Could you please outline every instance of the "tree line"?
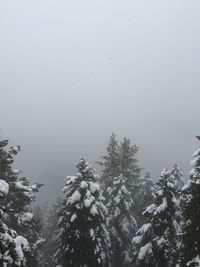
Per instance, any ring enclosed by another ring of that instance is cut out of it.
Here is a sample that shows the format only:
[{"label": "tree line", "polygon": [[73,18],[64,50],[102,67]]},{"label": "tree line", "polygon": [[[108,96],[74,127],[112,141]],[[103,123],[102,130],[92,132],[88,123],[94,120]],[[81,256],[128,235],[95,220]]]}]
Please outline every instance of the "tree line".
[{"label": "tree line", "polygon": [[37,206],[33,207],[36,195],[43,185],[38,183],[31,185],[27,178],[23,176],[22,172],[13,168],[14,158],[20,151],[20,146],[7,148],[8,140],[0,140],[0,266],[5,267],[56,267],[183,267],[193,267],[200,266],[200,149],[193,154],[192,169],[189,178],[184,178],[180,169],[176,164],[169,169],[164,169],[158,179],[153,179],[148,172],[144,173],[137,160],[138,146],[132,145],[130,139],[124,138],[120,143],[113,132],[108,143],[106,154],[98,163],[103,170],[99,177],[84,157],[76,164],[77,172],[74,176],[68,176],[63,190],[63,197],[58,199],[54,204],[43,207]]}]

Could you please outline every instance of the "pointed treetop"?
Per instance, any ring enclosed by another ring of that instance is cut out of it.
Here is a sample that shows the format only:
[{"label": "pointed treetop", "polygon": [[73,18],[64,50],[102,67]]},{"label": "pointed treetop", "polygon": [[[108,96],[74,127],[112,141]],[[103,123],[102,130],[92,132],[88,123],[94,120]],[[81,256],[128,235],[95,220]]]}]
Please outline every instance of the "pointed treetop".
[{"label": "pointed treetop", "polygon": [[0,148],[4,147],[8,144],[8,140],[0,140]]},{"label": "pointed treetop", "polygon": [[169,178],[169,170],[165,169],[163,169],[159,177],[157,184],[159,184],[161,182],[167,182]]},{"label": "pointed treetop", "polygon": [[196,137],[200,142],[200,136],[196,136]]},{"label": "pointed treetop", "polygon": [[76,166],[78,170],[82,177],[83,178],[91,179],[94,180],[95,178],[94,172],[95,172],[91,165],[90,166],[88,162],[86,162],[85,158],[82,157],[79,162],[80,163],[76,164]]},{"label": "pointed treetop", "polygon": [[151,179],[151,175],[149,171],[145,171],[144,176],[144,178],[149,179]]}]

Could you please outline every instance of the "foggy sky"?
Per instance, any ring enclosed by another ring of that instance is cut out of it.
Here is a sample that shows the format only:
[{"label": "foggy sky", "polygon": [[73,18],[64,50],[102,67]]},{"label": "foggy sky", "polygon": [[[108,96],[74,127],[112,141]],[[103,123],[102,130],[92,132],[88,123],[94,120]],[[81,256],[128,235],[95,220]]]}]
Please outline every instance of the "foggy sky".
[{"label": "foggy sky", "polygon": [[75,164],[83,155],[99,170],[95,163],[104,154],[109,137],[113,131],[121,138],[126,135],[141,148],[138,157],[141,166],[150,171],[153,177],[157,178],[163,168],[168,167],[177,162],[183,170],[187,179],[192,155],[199,145],[194,136],[200,133],[199,121],[200,107],[200,1],[172,0],[163,1],[157,0],[127,0],[123,1],[115,0],[52,0],[12,1],[2,0],[0,4],[0,118],[1,138],[9,138],[11,145],[18,144],[22,145],[22,151],[17,158],[15,165],[32,181],[46,183],[39,196],[43,200],[53,200],[59,195],[65,183],[66,175],[76,174]]}]

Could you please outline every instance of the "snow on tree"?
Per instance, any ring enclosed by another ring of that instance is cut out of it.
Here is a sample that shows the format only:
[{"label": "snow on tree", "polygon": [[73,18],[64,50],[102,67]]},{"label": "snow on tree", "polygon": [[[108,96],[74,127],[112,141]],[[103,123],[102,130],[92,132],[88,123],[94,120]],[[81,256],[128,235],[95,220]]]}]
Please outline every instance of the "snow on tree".
[{"label": "snow on tree", "polygon": [[[45,250],[44,249],[49,241],[44,234],[44,229],[46,226],[45,221],[46,223],[45,219],[47,215],[47,211],[44,207],[48,208],[46,207],[47,203],[40,203],[40,205],[38,204],[33,207],[33,211],[34,217],[37,223],[37,227],[40,233],[40,237],[37,243],[37,252],[36,256],[37,260],[36,266],[39,267],[48,267],[52,266],[49,263],[49,258],[52,258],[53,254],[54,253],[47,255]],[[54,233],[52,231],[52,237]]]},{"label": "snow on tree", "polygon": [[[133,204],[131,208],[132,212],[137,220],[140,221],[141,214],[142,210],[140,208],[140,204],[138,203],[142,203],[144,195],[141,195],[142,187],[142,183],[140,176],[141,169],[138,165],[137,154],[138,150],[138,146],[136,145],[131,145],[130,139],[124,137],[122,142],[120,144],[120,173],[124,176],[122,177],[126,177],[126,186],[131,194],[133,200]],[[142,209],[144,208],[143,206]]]},{"label": "snow on tree", "polygon": [[120,149],[117,139],[116,141],[116,136],[113,132],[112,134],[107,147],[107,155],[103,156],[101,161],[97,163],[99,164],[103,167],[102,174],[102,179],[101,184],[102,182],[102,187],[106,190],[112,183],[112,179],[115,177],[119,176],[121,174],[120,161]]},{"label": "snow on tree", "polygon": [[182,192],[183,202],[183,214],[185,221],[185,226],[183,230],[183,243],[181,259],[181,266],[186,266],[193,267],[200,266],[200,208],[200,204],[199,206],[200,200],[200,149],[193,154],[193,160],[191,163],[193,167],[191,171],[189,180],[183,188]]},{"label": "snow on tree", "polygon": [[57,248],[57,239],[56,239],[58,232],[58,226],[59,214],[61,210],[62,204],[62,200],[59,196],[53,205],[52,205],[48,207],[44,208],[43,215],[44,215],[42,231],[42,234],[43,238],[47,241],[42,245],[42,250],[44,254],[45,262],[44,266],[49,267],[53,267],[55,266],[53,257],[55,249],[56,246]]},{"label": "snow on tree", "polygon": [[132,250],[132,239],[136,229],[137,225],[135,218],[131,215],[131,209],[133,205],[133,200],[131,194],[126,187],[126,179],[122,175],[114,178],[112,186],[108,188],[108,192],[110,200],[107,205],[109,215],[108,216],[108,225],[110,233],[112,254],[111,258],[112,266],[123,267],[130,266],[131,262]]},{"label": "snow on tree", "polygon": [[180,225],[181,219],[180,212],[179,203],[176,198],[176,189],[174,184],[170,180],[170,175],[168,171],[164,170],[161,175],[157,184],[157,188],[154,194],[154,203],[147,207],[143,214],[145,217],[146,222],[138,231],[136,235],[133,239],[133,246],[136,247],[135,260],[135,265],[143,267],[173,267],[177,264],[179,255],[180,247],[180,235],[181,229]]},{"label": "snow on tree", "polygon": [[120,174],[127,178],[127,184],[131,187],[134,185],[139,178],[141,169],[138,165],[138,161],[136,155],[138,151],[138,146],[136,145],[131,145],[130,139],[124,137],[123,140],[120,145]]},{"label": "snow on tree", "polygon": [[130,139],[126,138],[123,138],[123,141],[119,143],[116,139],[116,135],[112,134],[109,142],[107,148],[107,155],[102,157],[103,161],[100,162],[100,165],[104,167],[102,174],[102,179],[104,187],[104,196],[108,197],[106,193],[107,188],[111,186],[113,182],[112,180],[116,177],[122,175],[127,178],[126,182],[126,186],[131,193],[133,198],[135,197],[137,191],[137,185],[139,182],[140,173],[141,169],[138,165],[138,161],[136,155],[138,151],[138,146],[134,145],[131,145]]},{"label": "snow on tree", "polygon": [[136,218],[138,225],[140,225],[144,223],[144,217],[142,214],[142,213],[149,205],[153,200],[153,193],[155,190],[155,185],[151,177],[149,172],[145,172],[144,176],[139,178],[139,180],[136,187],[135,197],[134,204],[135,202],[134,209]]},{"label": "snow on tree", "polygon": [[9,184],[3,180],[1,178],[0,180],[0,233],[0,266],[6,266],[10,265],[15,266],[25,266],[26,264],[26,259],[25,254],[29,253],[29,246],[28,242],[24,237],[17,235],[16,231],[13,230],[9,228],[8,227],[5,223],[7,214],[6,213],[6,206],[2,205],[4,198],[6,198],[9,193]]},{"label": "snow on tree", "polygon": [[177,164],[176,163],[170,171],[169,170],[170,174],[170,179],[173,184],[174,182],[174,185],[179,195],[181,190],[184,185],[184,182],[183,175],[181,171],[181,170]]},{"label": "snow on tree", "polygon": [[173,183],[175,188],[176,198],[179,203],[179,204],[181,211],[181,228],[183,228],[184,224],[183,214],[182,214],[184,204],[184,200],[182,194],[182,189],[185,183],[184,181],[182,172],[180,168],[176,163],[169,171],[170,178],[169,178],[171,183]]},{"label": "snow on tree", "polygon": [[39,231],[37,223],[35,220],[32,212],[30,206],[35,199],[35,193],[37,193],[42,185],[38,184],[30,185],[29,181],[25,177],[21,176],[21,171],[13,169],[14,157],[20,150],[20,146],[12,147],[8,150],[5,149],[8,144],[8,140],[4,140],[0,142],[0,176],[9,186],[9,193],[6,198],[3,198],[2,205],[6,207],[7,211],[6,222],[5,222],[8,227],[15,230],[19,235],[27,239],[31,250],[27,259],[27,263],[29,267],[38,265],[35,263],[37,262],[36,258],[39,244],[41,240],[39,236]]},{"label": "snow on tree", "polygon": [[67,181],[63,191],[65,193],[66,197],[63,203],[63,207],[61,212],[59,225],[60,229],[58,236],[58,248],[55,255],[56,264],[60,264],[64,266],[73,267],[94,267],[109,266],[109,249],[110,245],[108,233],[106,229],[105,217],[106,209],[102,202],[103,200],[99,186],[95,181],[95,176],[94,171],[90,165],[82,158],[76,166],[79,172],[76,176],[71,177],[67,177]]}]

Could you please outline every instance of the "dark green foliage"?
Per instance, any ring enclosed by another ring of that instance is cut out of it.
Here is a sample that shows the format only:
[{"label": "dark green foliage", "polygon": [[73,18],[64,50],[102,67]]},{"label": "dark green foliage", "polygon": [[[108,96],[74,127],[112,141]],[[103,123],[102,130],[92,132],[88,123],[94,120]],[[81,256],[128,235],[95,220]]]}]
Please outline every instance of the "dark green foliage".
[{"label": "dark green foliage", "polygon": [[106,192],[106,189],[111,186],[113,178],[118,176],[121,174],[120,159],[120,149],[117,139],[116,141],[116,136],[113,132],[112,134],[107,147],[107,155],[106,155],[102,157],[102,161],[98,162],[103,168],[102,173],[102,180],[101,180],[103,188],[104,188]]},{"label": "dark green foliage", "polygon": [[179,254],[180,248],[180,242],[179,238],[181,217],[177,199],[176,198],[176,191],[175,187],[170,178],[170,172],[165,170],[161,175],[157,184],[157,189],[154,196],[154,203],[147,208],[144,212],[145,219],[146,223],[138,230],[137,235],[133,240],[133,242],[137,249],[135,255],[135,260],[136,266],[145,267],[174,267],[178,261]]},{"label": "dark green foliage", "polygon": [[29,181],[24,177],[21,176],[21,171],[13,169],[14,158],[20,150],[20,146],[12,147],[6,151],[6,146],[8,145],[8,141],[0,141],[0,177],[6,181],[9,185],[9,193],[6,198],[2,199],[2,205],[6,207],[7,214],[5,223],[9,228],[13,229],[20,235],[24,237],[28,240],[31,251],[27,258],[27,263],[29,267],[34,267],[38,266],[37,259],[38,245],[40,241],[39,234],[39,230],[38,222],[35,220],[30,208],[30,206],[35,199],[35,193],[37,193],[42,185],[38,184],[30,185]]},{"label": "dark green foliage", "polygon": [[66,195],[63,205],[63,208],[60,214],[60,220],[59,225],[60,231],[58,237],[58,248],[55,255],[56,263],[68,267],[81,267],[85,266],[90,267],[106,267],[109,263],[109,240],[104,217],[106,211],[102,201],[101,192],[99,186],[95,182],[95,178],[94,171],[83,158],[76,166],[77,166],[79,172],[76,176],[67,178],[67,181],[63,191]]},{"label": "dark green foliage", "polygon": [[55,249],[58,245],[57,242],[58,226],[59,214],[61,210],[62,206],[62,201],[60,197],[59,197],[54,204],[49,207],[45,207],[44,211],[43,212],[43,220],[42,235],[45,240],[45,241],[42,247],[43,257],[44,259],[45,257],[45,262],[42,266],[49,267],[54,267],[55,265],[53,256],[54,256]]},{"label": "dark green foliage", "polygon": [[138,146],[134,145],[132,146],[129,138],[124,137],[123,140],[120,145],[120,174],[127,178],[127,185],[131,186],[136,183],[137,180],[139,179],[140,175],[141,168],[138,165],[138,161],[136,157],[138,150]]},{"label": "dark green foliage", "polygon": [[102,157],[103,160],[99,164],[103,167],[101,180],[103,185],[104,190],[104,194],[108,202],[109,199],[106,192],[108,187],[112,186],[113,180],[115,177],[119,177],[121,175],[126,178],[126,186],[132,194],[133,199],[135,199],[136,191],[138,190],[138,186],[141,168],[138,165],[138,161],[136,156],[139,148],[135,145],[132,146],[130,140],[127,138],[123,138],[123,140],[120,144],[116,139],[116,135],[113,133],[109,141],[107,148],[107,155]]},{"label": "dark green foliage", "polygon": [[200,150],[199,150],[193,154],[194,159],[192,163],[193,167],[189,180],[182,190],[183,204],[183,214],[185,221],[185,226],[183,232],[183,244],[182,249],[181,266],[185,266],[194,267],[199,266],[200,262],[200,204]]},{"label": "dark green foliage", "polygon": [[131,209],[133,204],[133,200],[131,194],[126,187],[126,179],[121,174],[121,176],[114,178],[112,186],[108,189],[108,193],[110,198],[110,200],[107,205],[109,215],[108,216],[108,225],[110,234],[112,251],[112,256],[111,258],[112,266],[119,267],[126,267],[130,266],[132,254],[132,239],[134,235],[137,224],[135,219],[131,213]]},{"label": "dark green foliage", "polygon": [[149,204],[153,202],[153,193],[155,190],[155,188],[156,186],[151,178],[150,174],[147,172],[146,172],[143,177],[139,178],[139,180],[136,186],[136,190],[134,200],[134,204],[133,211],[134,209],[136,219],[139,226],[143,224],[145,219],[142,213],[149,205]]}]

